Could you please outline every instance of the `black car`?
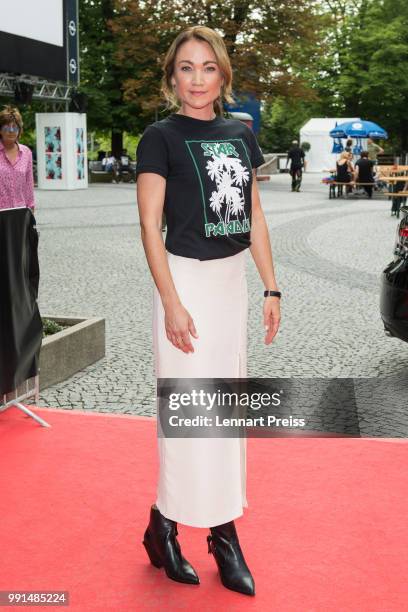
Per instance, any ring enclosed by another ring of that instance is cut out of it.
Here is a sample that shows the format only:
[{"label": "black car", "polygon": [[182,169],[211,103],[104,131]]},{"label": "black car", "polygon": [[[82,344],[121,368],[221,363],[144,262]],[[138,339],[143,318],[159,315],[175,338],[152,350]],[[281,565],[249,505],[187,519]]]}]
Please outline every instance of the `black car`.
[{"label": "black car", "polygon": [[394,260],[383,270],[380,304],[380,310],[386,334],[408,342],[408,206],[403,206],[400,210],[402,218],[397,227],[397,232],[394,253]]}]

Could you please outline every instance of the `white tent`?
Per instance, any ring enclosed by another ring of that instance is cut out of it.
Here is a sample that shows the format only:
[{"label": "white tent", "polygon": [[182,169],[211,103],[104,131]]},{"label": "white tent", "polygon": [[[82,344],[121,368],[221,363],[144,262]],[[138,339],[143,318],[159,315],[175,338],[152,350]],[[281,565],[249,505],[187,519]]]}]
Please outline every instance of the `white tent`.
[{"label": "white tent", "polygon": [[300,143],[307,142],[311,144],[311,149],[306,153],[307,167],[307,171],[314,172],[324,172],[335,167],[338,155],[332,154],[333,140],[328,133],[338,124],[343,122],[356,120],[360,118],[353,117],[351,118],[312,118],[300,129]]}]

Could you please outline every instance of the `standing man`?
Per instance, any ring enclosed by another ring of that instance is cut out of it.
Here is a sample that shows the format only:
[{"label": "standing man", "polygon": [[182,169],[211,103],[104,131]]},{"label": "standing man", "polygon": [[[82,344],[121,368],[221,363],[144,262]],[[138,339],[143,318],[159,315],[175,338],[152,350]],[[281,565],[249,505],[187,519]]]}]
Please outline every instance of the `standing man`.
[{"label": "standing man", "polygon": [[289,172],[292,178],[291,190],[299,192],[302,179],[302,169],[306,170],[306,166],[305,153],[299,145],[297,140],[292,140],[292,146],[288,153],[286,165],[287,168],[289,160],[291,163]]},{"label": "standing man", "polygon": [[367,145],[368,159],[374,162],[374,164],[377,164],[377,156],[384,153],[384,150],[370,138],[368,138],[367,141]]}]

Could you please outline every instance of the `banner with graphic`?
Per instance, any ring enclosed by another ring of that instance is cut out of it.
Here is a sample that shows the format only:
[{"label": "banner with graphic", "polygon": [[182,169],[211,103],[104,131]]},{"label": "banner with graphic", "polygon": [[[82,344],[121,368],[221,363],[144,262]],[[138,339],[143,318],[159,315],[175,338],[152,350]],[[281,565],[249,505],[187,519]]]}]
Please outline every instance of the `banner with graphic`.
[{"label": "banner with graphic", "polygon": [[204,231],[206,237],[231,234],[246,233],[250,231],[250,215],[249,202],[251,201],[252,167],[244,141],[240,138],[213,141],[203,140],[187,140],[186,144],[193,161],[200,182],[204,219]]},{"label": "banner with graphic", "polygon": [[61,127],[44,127],[45,139],[45,155],[46,177],[49,180],[61,180],[63,176],[62,173],[62,158],[61,135]]}]

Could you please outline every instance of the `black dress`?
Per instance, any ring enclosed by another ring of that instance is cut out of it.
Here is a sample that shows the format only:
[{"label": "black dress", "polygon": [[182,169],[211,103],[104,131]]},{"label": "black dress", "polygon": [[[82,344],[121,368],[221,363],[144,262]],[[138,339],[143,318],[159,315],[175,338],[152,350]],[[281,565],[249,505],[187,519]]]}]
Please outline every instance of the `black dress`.
[{"label": "black dress", "polygon": [[338,182],[347,183],[351,181],[352,177],[350,171],[349,173],[348,165],[347,163],[341,164],[338,162],[336,162],[337,171],[336,180]]},{"label": "black dress", "polygon": [[39,355],[42,339],[42,323],[37,302],[39,282],[38,247],[38,236],[32,211],[27,206],[0,210],[0,270],[1,286],[0,309],[0,400],[2,395],[14,392],[23,383],[39,373]]}]

